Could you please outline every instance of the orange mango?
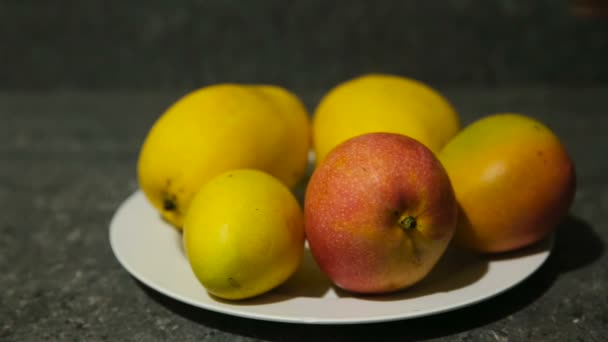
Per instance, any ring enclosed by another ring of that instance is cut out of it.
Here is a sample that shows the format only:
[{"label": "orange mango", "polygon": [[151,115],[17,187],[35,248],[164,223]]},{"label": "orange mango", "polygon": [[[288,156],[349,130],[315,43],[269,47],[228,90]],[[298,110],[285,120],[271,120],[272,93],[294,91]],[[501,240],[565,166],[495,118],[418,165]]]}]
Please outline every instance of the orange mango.
[{"label": "orange mango", "polygon": [[573,163],[566,150],[556,135],[538,120],[519,114],[506,113],[490,115],[475,122],[464,129],[440,151],[439,157],[450,177],[460,209],[459,220],[454,239],[455,243],[470,249],[485,253],[505,252],[527,246],[544,238],[552,231],[567,213],[572,202],[575,189],[575,171]]}]

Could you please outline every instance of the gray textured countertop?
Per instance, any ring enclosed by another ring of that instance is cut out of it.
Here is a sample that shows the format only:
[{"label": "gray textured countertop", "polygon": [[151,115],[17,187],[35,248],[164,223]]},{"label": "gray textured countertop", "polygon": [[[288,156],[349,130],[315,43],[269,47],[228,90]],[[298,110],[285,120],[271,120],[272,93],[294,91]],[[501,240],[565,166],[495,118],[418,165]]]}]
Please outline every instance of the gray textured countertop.
[{"label": "gray textured countertop", "polygon": [[[457,107],[465,124],[487,113],[502,111],[520,111],[541,119],[557,133],[569,150],[577,166],[578,188],[570,216],[557,230],[555,247],[547,263],[527,280],[505,293],[476,305],[455,311],[424,318],[386,323],[351,326],[313,326],[276,323],[238,318],[194,308],[160,295],[134,280],[114,258],[108,242],[108,224],[115,210],[126,197],[136,189],[135,164],[139,147],[148,128],[163,109],[183,92],[112,92],[0,93],[0,268],[1,272],[0,341],[201,341],[251,341],[255,340],[316,341],[386,340],[497,341],[602,341],[608,336],[608,263],[604,248],[608,237],[608,142],[605,135],[608,124],[608,88],[570,89],[526,87],[503,89],[441,88]],[[322,91],[301,91],[301,95],[312,109]]]}]

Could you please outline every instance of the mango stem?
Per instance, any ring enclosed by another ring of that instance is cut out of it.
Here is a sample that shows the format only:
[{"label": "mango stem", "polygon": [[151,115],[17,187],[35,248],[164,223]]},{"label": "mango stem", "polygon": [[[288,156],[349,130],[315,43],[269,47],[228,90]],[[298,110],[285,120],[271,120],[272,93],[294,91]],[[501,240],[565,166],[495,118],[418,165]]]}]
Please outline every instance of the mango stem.
[{"label": "mango stem", "polygon": [[177,209],[177,206],[174,199],[169,198],[165,198],[163,201],[163,209],[167,211],[173,211]]},{"label": "mango stem", "polygon": [[399,219],[398,223],[402,229],[406,230],[412,229],[416,228],[417,224],[416,218],[410,215],[404,215]]}]

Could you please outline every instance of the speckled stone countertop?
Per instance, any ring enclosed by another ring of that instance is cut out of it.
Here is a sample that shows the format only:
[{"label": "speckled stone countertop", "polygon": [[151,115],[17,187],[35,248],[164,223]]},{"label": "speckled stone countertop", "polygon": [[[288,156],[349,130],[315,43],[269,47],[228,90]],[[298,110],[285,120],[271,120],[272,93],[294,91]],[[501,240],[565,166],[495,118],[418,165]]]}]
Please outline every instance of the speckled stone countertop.
[{"label": "speckled stone countertop", "polygon": [[[577,166],[578,188],[571,214],[558,228],[553,252],[542,268],[516,287],[487,301],[462,309],[424,318],[374,324],[335,326],[300,325],[259,321],[229,316],[191,307],[161,295],[135,280],[119,264],[112,253],[108,239],[108,226],[115,210],[127,196],[136,190],[135,163],[139,147],[148,128],[165,107],[184,91],[148,92],[111,92],[0,93],[0,271],[0,341],[237,341],[280,340],[291,341],[416,340],[463,341],[603,341],[608,335],[608,260],[604,249],[608,236],[608,138],[608,88],[571,89],[540,87],[513,87],[504,89],[441,88],[461,113],[463,122],[468,123],[481,115],[501,111],[521,111],[541,119],[562,138]],[[298,92],[312,109],[323,91]]]}]

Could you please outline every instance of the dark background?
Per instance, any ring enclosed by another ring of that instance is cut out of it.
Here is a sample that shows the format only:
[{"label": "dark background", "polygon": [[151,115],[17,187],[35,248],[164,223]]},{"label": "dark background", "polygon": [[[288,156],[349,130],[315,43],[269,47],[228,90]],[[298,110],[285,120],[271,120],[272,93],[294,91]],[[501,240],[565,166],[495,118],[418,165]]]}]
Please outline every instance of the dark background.
[{"label": "dark background", "polygon": [[[0,341],[187,341],[291,341],[492,341],[605,341],[608,334],[608,257],[604,250],[608,239],[608,140],[608,6],[601,0],[498,0],[258,1],[126,0],[122,1],[0,0]],[[525,113],[542,121],[556,133],[571,155],[577,170],[577,192],[568,217],[556,228],[555,243],[548,261],[534,274],[510,290],[472,306],[424,318],[355,326],[322,326],[283,324],[238,318],[198,309],[160,294],[137,282],[118,262],[109,246],[108,231],[110,220],[126,198],[138,189],[135,169],[139,150],[149,128],[167,106],[191,89],[218,82],[269,82],[295,90],[311,111],[331,85],[370,70],[416,77],[435,86],[453,103],[465,125],[493,112],[508,111]]]},{"label": "dark background", "polygon": [[187,89],[211,83],[229,81],[274,83],[293,88],[308,89],[324,88],[360,73],[376,71],[404,74],[434,84],[474,84],[485,85],[552,84],[574,86],[607,83],[608,77],[608,21],[601,16],[608,13],[605,1],[547,0],[501,0],[489,1],[455,0],[436,1],[406,0],[364,1],[360,0],[256,1],[147,0],[111,1],[89,0],[65,1],[1,0],[0,5],[0,89]]}]

